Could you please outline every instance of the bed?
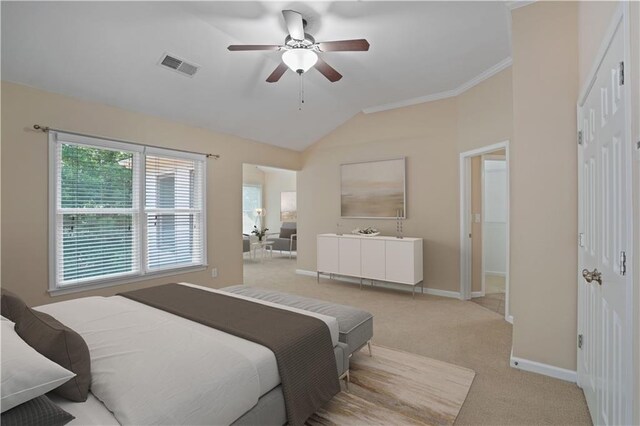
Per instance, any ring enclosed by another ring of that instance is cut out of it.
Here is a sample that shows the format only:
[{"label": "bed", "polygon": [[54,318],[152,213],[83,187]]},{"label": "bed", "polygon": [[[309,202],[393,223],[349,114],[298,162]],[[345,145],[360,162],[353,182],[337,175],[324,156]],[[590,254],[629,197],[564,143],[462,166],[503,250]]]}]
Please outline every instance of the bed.
[{"label": "bed", "polygon": [[[106,297],[90,297],[49,304],[34,309],[52,316],[81,335],[87,343],[91,356],[91,392],[86,402],[71,402],[55,396],[51,398],[63,409],[76,417],[70,424],[84,425],[149,424],[265,424],[282,425],[288,421],[278,367],[274,353],[266,347],[121,296]],[[245,296],[185,283],[181,285],[209,292],[220,293],[316,318],[325,323],[330,333],[338,374],[342,376],[348,371],[349,346],[339,341],[339,324],[335,317],[303,310]]]}]

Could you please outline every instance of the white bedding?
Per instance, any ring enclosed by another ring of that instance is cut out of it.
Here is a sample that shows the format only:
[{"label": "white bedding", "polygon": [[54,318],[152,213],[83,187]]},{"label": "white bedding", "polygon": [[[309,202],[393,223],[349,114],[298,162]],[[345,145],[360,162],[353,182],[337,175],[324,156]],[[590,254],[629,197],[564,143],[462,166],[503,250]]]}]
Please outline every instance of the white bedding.
[{"label": "white bedding", "polygon": [[[177,316],[119,296],[107,297],[91,297],[50,304],[35,308],[53,316],[82,335],[89,347],[92,360],[92,378],[91,391],[115,416],[121,424],[229,424],[253,407],[261,396],[279,384],[280,380],[274,354],[268,348]],[[328,325],[334,346],[338,339],[338,324],[334,318],[251,299],[252,301],[298,312],[320,318]],[[209,291],[221,291],[185,284]],[[246,297],[222,292],[233,297]]]},{"label": "white bedding", "polygon": [[111,412],[90,392],[86,402],[73,402],[54,394],[49,394],[48,397],[61,408],[76,418],[67,424],[71,426],[85,426],[89,425],[112,426],[120,426],[120,424]]}]

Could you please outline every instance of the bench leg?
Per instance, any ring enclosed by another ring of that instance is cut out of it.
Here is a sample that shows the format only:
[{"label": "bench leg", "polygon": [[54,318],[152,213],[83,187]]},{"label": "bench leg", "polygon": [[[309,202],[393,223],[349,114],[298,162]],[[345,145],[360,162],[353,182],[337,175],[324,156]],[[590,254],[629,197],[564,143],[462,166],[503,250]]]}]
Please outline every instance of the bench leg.
[{"label": "bench leg", "polygon": [[317,275],[317,283],[321,282],[320,281],[320,273],[318,270]]},{"label": "bench leg", "polygon": [[369,354],[370,357],[372,357],[372,352],[371,343],[369,340],[367,343]]}]

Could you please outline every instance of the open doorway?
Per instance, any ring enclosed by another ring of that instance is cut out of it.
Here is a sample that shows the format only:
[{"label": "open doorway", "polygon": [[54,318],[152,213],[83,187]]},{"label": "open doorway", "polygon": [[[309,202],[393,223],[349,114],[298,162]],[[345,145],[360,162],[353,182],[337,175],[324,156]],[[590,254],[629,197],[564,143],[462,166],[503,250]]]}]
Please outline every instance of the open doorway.
[{"label": "open doorway", "polygon": [[512,322],[508,304],[509,288],[508,266],[509,262],[509,186],[508,141],[461,154],[461,297],[479,304],[501,315],[508,321]]},{"label": "open doorway", "polygon": [[243,164],[242,205],[242,218],[243,256],[245,272],[245,276],[275,267],[288,268],[295,268],[297,253],[297,218],[296,171],[251,164]]}]

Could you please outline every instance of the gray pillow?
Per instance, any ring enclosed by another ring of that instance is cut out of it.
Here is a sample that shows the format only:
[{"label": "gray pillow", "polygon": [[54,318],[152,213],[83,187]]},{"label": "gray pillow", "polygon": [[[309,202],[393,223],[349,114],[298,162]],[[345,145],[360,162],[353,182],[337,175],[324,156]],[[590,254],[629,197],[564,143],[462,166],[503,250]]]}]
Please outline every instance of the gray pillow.
[{"label": "gray pillow", "polygon": [[1,414],[0,423],[4,426],[62,426],[76,418],[59,407],[43,395],[15,407]]},{"label": "gray pillow", "polygon": [[52,361],[76,374],[75,377],[54,390],[53,392],[71,401],[80,402],[86,401],[88,395],[91,378],[90,361],[90,353],[84,339],[77,333],[49,315],[29,308],[21,299],[14,294],[3,289],[1,307],[3,315],[16,323],[15,330],[22,339],[37,351]]}]

